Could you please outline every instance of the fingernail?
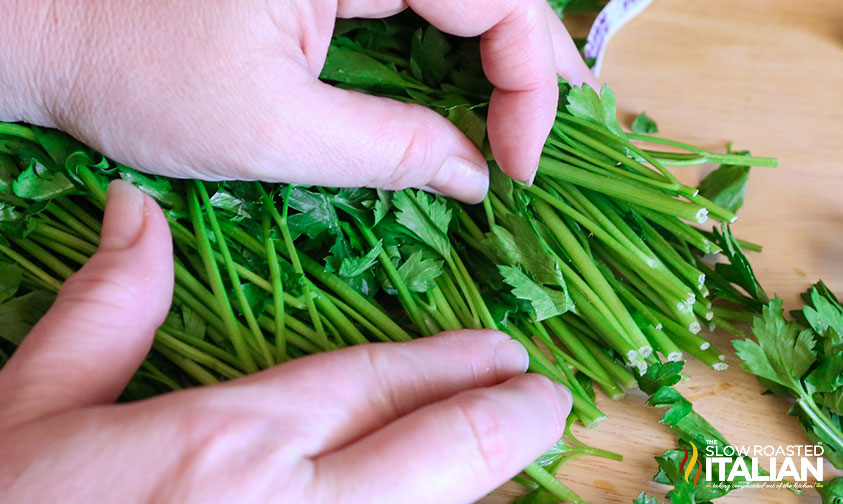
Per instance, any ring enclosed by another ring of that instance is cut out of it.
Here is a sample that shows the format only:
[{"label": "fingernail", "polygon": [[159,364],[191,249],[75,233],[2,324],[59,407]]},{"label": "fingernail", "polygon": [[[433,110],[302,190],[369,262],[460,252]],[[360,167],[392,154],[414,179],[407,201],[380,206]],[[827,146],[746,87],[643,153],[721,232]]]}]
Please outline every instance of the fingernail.
[{"label": "fingernail", "polygon": [[430,190],[447,195],[468,203],[478,203],[483,200],[488,190],[489,184],[488,168],[485,163],[481,166],[459,156],[452,156],[447,159],[431,181],[426,185]]},{"label": "fingernail", "polygon": [[526,184],[528,187],[532,187],[534,183],[538,171],[538,167],[536,167],[536,168],[532,173],[532,174],[527,181]]},{"label": "fingernail", "polygon": [[561,402],[566,405],[566,408],[569,414],[570,413],[572,406],[573,399],[570,390],[566,386],[561,384],[555,381],[554,384],[560,397]]},{"label": "fingernail", "polygon": [[529,355],[525,347],[515,340],[511,339],[507,339],[500,342],[495,346],[494,355],[494,361],[496,369],[504,371],[513,371],[518,373],[522,373],[526,372],[529,366]]},{"label": "fingernail", "polygon": [[144,200],[142,192],[130,183],[119,179],[111,182],[108,187],[100,250],[116,250],[128,248],[135,242],[142,229],[144,220]]}]

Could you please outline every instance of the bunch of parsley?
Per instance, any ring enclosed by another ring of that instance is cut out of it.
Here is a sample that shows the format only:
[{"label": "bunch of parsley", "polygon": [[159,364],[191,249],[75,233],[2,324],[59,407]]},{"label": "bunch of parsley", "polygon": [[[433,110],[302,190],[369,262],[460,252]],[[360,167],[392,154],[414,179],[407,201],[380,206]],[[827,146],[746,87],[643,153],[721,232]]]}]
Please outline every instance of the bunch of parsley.
[{"label": "bunch of parsley", "polygon": [[[156,335],[153,350],[124,395],[126,401],[193,385],[235,378],[304,355],[373,341],[404,341],[455,328],[499,328],[524,344],[531,356],[531,369],[569,386],[574,397],[574,417],[590,427],[605,417],[595,403],[594,384],[616,399],[662,365],[692,355],[716,368],[723,368],[722,354],[698,334],[705,323],[729,329],[760,308],[760,291],[739,243],[727,228],[742,200],[748,165],[771,166],[776,161],[737,153],[718,154],[666,139],[622,131],[610,89],[574,88],[560,82],[560,109],[532,187],[512,182],[491,164],[491,191],[482,205],[468,206],[413,190],[390,192],[361,188],[333,188],[238,182],[209,183],[146,175],[109,160],[61,132],[19,124],[0,123],[0,330],[0,365],[5,361],[63,284],[97,249],[107,182],[120,176],[152,196],[165,211],[173,234],[176,283],[172,312]],[[449,37],[407,13],[388,20],[339,21],[322,77],[339,86],[425,105],[448,117],[487,153],[485,111],[491,89],[480,68],[477,40]],[[520,481],[545,487],[555,499],[583,502],[547,472],[569,458],[550,457],[530,466]],[[667,168],[715,162],[724,165],[698,189],[681,184]],[[557,446],[557,453],[614,456],[588,448],[569,435],[570,445]],[[711,216],[724,224],[713,233],[695,227]],[[712,266],[707,256],[719,252],[728,260]],[[634,141],[671,147],[666,151],[644,148]]]}]

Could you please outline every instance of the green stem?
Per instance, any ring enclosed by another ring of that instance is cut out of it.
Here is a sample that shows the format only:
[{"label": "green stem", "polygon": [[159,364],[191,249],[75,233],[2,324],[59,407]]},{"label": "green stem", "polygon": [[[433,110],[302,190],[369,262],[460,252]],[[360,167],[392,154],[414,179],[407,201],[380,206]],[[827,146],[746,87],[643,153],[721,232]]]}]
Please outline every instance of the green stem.
[{"label": "green stem", "polygon": [[262,359],[262,365],[269,368],[274,362],[269,346],[258,324],[253,311],[244,293],[241,281],[233,260],[224,234],[221,229],[215,212],[204,184],[200,181],[194,181],[193,185],[200,198],[212,231],[216,239],[217,245],[223,258],[223,263],[228,274],[231,287],[240,306],[240,310],[246,320],[249,329],[252,335],[253,340],[257,345],[260,351],[259,355]]},{"label": "green stem", "polygon": [[221,317],[225,326],[225,331],[235,350],[238,359],[242,362],[249,373],[257,372],[258,368],[248,347],[235,317],[231,303],[228,298],[220,272],[213,254],[213,250],[209,240],[195,184],[190,184],[188,188],[188,204],[193,222],[198,251],[209,279],[216,302],[216,307],[221,313]]},{"label": "green stem", "polygon": [[766,157],[756,157],[733,154],[724,154],[712,153],[703,149],[681,142],[647,135],[635,134],[631,133],[627,135],[629,139],[665,145],[685,150],[693,153],[704,159],[703,163],[715,163],[744,166],[769,167],[778,167],[779,164],[778,159]]},{"label": "green stem", "polygon": [[35,136],[30,127],[12,123],[0,122],[0,135],[5,135],[12,136],[33,142],[38,143],[37,137]]},{"label": "green stem", "polygon": [[524,469],[524,473],[532,478],[543,488],[556,498],[562,502],[574,504],[587,504],[587,503],[559,481],[552,475],[536,463],[532,463]]},{"label": "green stem", "polygon": [[275,327],[273,333],[275,339],[275,343],[278,363],[287,359],[285,328],[284,287],[279,263],[274,243],[271,236],[271,224],[269,214],[263,215],[263,228],[266,252],[266,259],[269,267],[272,290],[273,301],[273,305],[275,316]]}]

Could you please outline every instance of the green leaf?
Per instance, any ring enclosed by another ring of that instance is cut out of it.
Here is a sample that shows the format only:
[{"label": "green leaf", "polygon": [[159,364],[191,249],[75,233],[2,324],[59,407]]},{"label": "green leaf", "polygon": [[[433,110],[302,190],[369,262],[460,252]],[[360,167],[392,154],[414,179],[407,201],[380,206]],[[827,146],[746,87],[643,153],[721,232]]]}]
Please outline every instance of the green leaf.
[{"label": "green leaf", "polygon": [[566,108],[568,112],[577,117],[605,127],[620,137],[626,137],[617,120],[615,97],[609,87],[604,84],[600,96],[586,83],[580,87],[573,87],[567,95],[568,104]]},{"label": "green leaf", "polygon": [[31,163],[27,169],[20,174],[13,184],[13,188],[15,195],[21,198],[30,199],[36,201],[48,200],[75,192],[76,188],[69,178],[63,172],[48,170],[42,165],[37,163]]},{"label": "green leaf", "polygon": [[184,329],[186,333],[199,338],[204,338],[207,330],[207,326],[203,319],[194,311],[185,305],[181,305],[181,311]]},{"label": "green leaf", "polygon": [[383,240],[378,240],[373,248],[364,255],[360,257],[351,257],[343,259],[338,272],[341,277],[350,278],[356,277],[371,269],[378,260],[378,256],[383,250]]},{"label": "green leaf", "polygon": [[567,312],[571,307],[569,298],[562,292],[547,288],[536,283],[525,274],[518,267],[498,265],[498,269],[502,276],[505,283],[511,286],[513,295],[528,302],[536,316],[537,320],[541,321]]},{"label": "green leaf", "polygon": [[642,376],[638,377],[639,388],[645,393],[649,395],[655,394],[660,387],[676,385],[681,379],[680,374],[684,366],[684,362],[667,362],[663,363],[656,363],[648,366],[646,373]]},{"label": "green leaf", "polygon": [[5,339],[18,346],[35,323],[43,316],[52,304],[55,298],[54,294],[46,291],[38,290],[10,300],[0,305],[0,337]]},{"label": "green leaf", "polygon": [[392,203],[397,210],[396,214],[397,222],[405,227],[421,242],[431,247],[448,261],[450,257],[451,245],[447,234],[451,219],[452,213],[445,199],[441,198],[436,198],[421,191],[404,190],[395,193]]},{"label": "green leaf", "polygon": [[412,40],[410,58],[411,69],[415,78],[435,87],[445,78],[452,66],[452,59],[449,55],[451,48],[445,35],[431,24],[424,29],[419,28],[414,35]]},{"label": "green leaf", "polygon": [[0,304],[15,295],[19,288],[23,274],[22,268],[16,264],[0,263]]},{"label": "green leaf", "polygon": [[645,492],[641,492],[633,501],[633,504],[659,504],[657,497],[652,497],[648,496]]},{"label": "green leaf", "polygon": [[486,121],[468,107],[461,106],[450,109],[448,112],[447,118],[454,124],[480,149],[482,149],[486,136]]},{"label": "green leaf", "polygon": [[120,165],[119,168],[121,178],[133,184],[154,199],[161,205],[167,208],[179,210],[184,210],[186,207],[183,198],[173,188],[171,180],[165,177],[147,175],[127,167]]},{"label": "green leaf", "polygon": [[659,130],[655,121],[645,114],[647,113],[642,111],[633,121],[631,125],[632,131],[638,134],[656,134]]},{"label": "green leaf", "polygon": [[439,277],[443,272],[443,262],[434,258],[428,257],[420,250],[411,254],[409,257],[397,270],[401,278],[410,291],[424,293],[435,287],[435,279]]},{"label": "green leaf", "polygon": [[822,504],[843,504],[843,477],[837,477],[826,483],[821,487],[817,488],[818,491],[822,498]]},{"label": "green leaf", "polygon": [[321,74],[322,79],[352,86],[357,89],[363,89],[375,91],[380,90],[404,91],[406,88],[424,90],[426,87],[402,75],[395,69],[351,47],[332,44],[329,48],[327,58]]},{"label": "green leaf", "polygon": [[749,178],[749,172],[750,168],[745,166],[721,165],[702,180],[699,186],[700,194],[722,207],[732,212],[737,212],[741,207],[743,203]]},{"label": "green leaf", "polygon": [[729,225],[723,224],[719,230],[715,228],[713,234],[715,243],[722,248],[722,252],[729,260],[729,264],[719,263],[715,264],[715,273],[740,286],[756,301],[765,305],[770,299],[758,281],[748,260],[737,241],[732,234]]},{"label": "green leaf", "polygon": [[47,128],[43,128],[36,126],[32,126],[32,131],[38,141],[45,150],[54,161],[57,167],[62,168],[66,167],[66,162],[69,156],[78,151],[84,151],[88,150],[86,146],[79,142],[69,135],[58,130]]},{"label": "green leaf", "polygon": [[764,307],[763,316],[754,320],[753,331],[758,343],[747,340],[737,340],[732,343],[742,361],[742,367],[751,373],[788,388],[798,396],[804,395],[801,378],[815,362],[816,358],[814,351],[815,341],[811,332],[807,330],[800,331],[798,324],[787,322],[783,317],[782,300],[777,297]]}]

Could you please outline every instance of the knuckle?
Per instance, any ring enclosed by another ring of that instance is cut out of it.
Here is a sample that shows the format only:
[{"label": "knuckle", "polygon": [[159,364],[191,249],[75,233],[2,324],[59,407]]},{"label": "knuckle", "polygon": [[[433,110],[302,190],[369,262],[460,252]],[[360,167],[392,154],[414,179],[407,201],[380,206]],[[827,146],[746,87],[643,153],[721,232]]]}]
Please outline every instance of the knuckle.
[{"label": "knuckle", "polygon": [[433,151],[433,140],[427,131],[433,126],[425,126],[426,120],[419,118],[411,122],[412,126],[406,133],[401,133],[395,144],[400,146],[397,151],[395,156],[397,160],[394,164],[386,166],[377,174],[371,185],[390,190],[398,190],[421,185],[430,178],[429,172],[432,167],[430,161]]},{"label": "knuckle", "polygon": [[512,442],[507,435],[504,427],[501,422],[497,404],[479,392],[467,396],[464,401],[458,403],[457,412],[462,422],[469,432],[475,448],[478,454],[477,460],[483,464],[476,469],[486,472],[496,472],[509,457],[512,450]]},{"label": "knuckle", "polygon": [[122,306],[133,305],[137,300],[138,289],[129,282],[117,280],[111,273],[110,269],[94,264],[92,260],[88,268],[84,268],[80,272],[69,277],[59,291],[59,299],[65,302],[84,302],[95,301],[100,304],[106,304],[122,310]]},{"label": "knuckle", "polygon": [[374,383],[374,388],[377,392],[378,396],[373,403],[378,405],[379,413],[383,419],[387,420],[397,418],[407,410],[408,398],[415,395],[412,389],[402,390],[400,395],[392,384],[395,382],[395,371],[405,367],[395,362],[394,353],[384,351],[384,347],[380,345],[362,345],[360,348],[371,378]]}]

